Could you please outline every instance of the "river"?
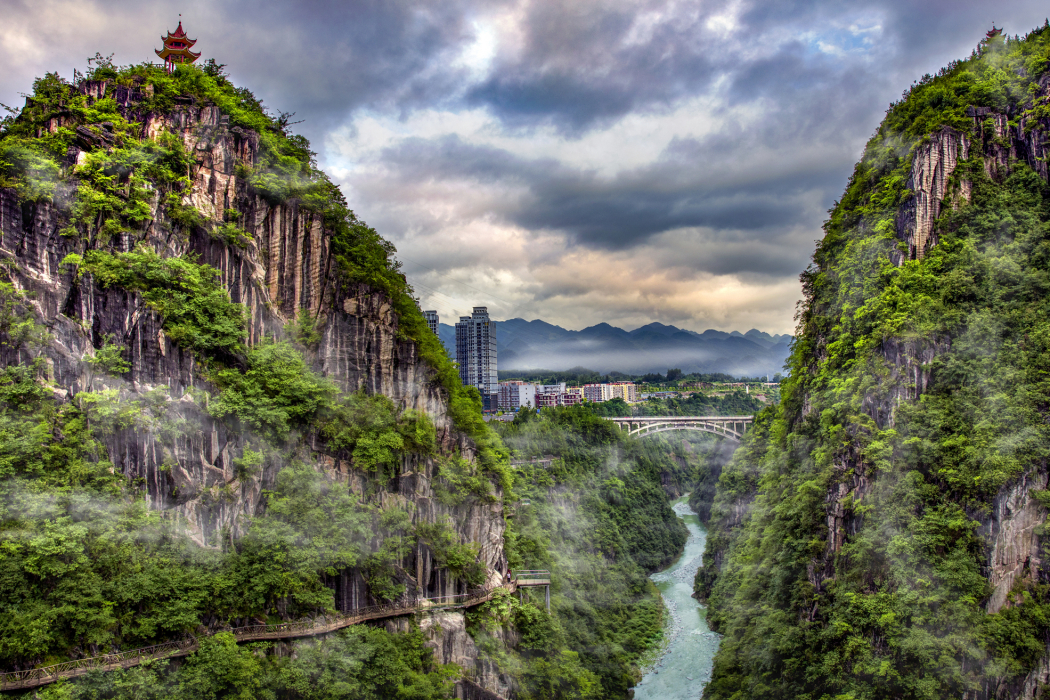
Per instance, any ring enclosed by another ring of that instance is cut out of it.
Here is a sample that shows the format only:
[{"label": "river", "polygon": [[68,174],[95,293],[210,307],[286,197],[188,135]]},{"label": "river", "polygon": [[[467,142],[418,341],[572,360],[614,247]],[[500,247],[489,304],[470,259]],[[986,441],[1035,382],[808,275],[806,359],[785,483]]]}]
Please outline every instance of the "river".
[{"label": "river", "polygon": [[706,531],[687,503],[688,497],[684,496],[673,503],[674,510],[687,526],[690,533],[682,554],[672,565],[650,577],[660,590],[670,615],[670,622],[665,631],[667,638],[665,650],[635,688],[635,700],[698,700],[711,674],[713,658],[720,642],[720,635],[711,632],[706,623],[706,611],[691,595],[695,573],[702,563],[702,556],[706,541]]}]

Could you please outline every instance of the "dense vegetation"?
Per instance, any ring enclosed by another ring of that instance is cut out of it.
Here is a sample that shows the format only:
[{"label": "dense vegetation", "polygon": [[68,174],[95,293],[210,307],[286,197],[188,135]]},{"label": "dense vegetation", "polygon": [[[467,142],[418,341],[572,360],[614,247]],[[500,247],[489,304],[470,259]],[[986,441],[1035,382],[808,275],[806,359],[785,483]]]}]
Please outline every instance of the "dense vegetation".
[{"label": "dense vegetation", "polygon": [[[990,38],[970,57],[918,82],[887,114],[829,219],[803,284],[806,298],[780,405],[767,408],[720,480],[700,592],[709,596],[711,622],[724,636],[706,698],[863,699],[887,698],[1015,697],[1025,675],[1046,652],[1050,629],[1050,570],[1033,559],[1024,564],[1001,610],[990,612],[988,523],[1007,514],[993,504],[1027,477],[1031,512],[1044,519],[1050,492],[1042,491],[1050,449],[1050,187],[1023,161],[987,166],[984,155],[1012,145],[990,119],[967,117],[969,105],[1006,113],[1013,128],[1048,130],[1047,99],[1039,85],[1050,62],[1050,26],[1021,39]],[[972,145],[952,179],[955,207],[947,207],[935,227],[940,242],[923,258],[895,264],[902,250],[894,233],[915,146],[946,124],[965,133]],[[969,202],[957,194],[962,180],[973,184]],[[829,534],[829,515],[841,516]]]},{"label": "dense vegetation", "polygon": [[[559,371],[538,369],[534,370],[499,370],[498,374],[500,381],[523,381],[544,384],[555,384],[563,382],[573,385],[619,381],[634,381],[647,384],[694,384],[699,382],[708,383],[731,383],[745,381],[760,383],[768,381],[766,377],[746,378],[739,378],[723,373],[693,373],[683,374],[681,369],[668,369],[666,374],[652,373],[634,375],[614,371],[604,375],[599,372],[580,367]],[[774,377],[774,381],[780,382],[782,376],[778,373]]]},{"label": "dense vegetation", "polygon": [[709,416],[714,415],[737,416],[751,416],[762,408],[763,402],[755,396],[738,389],[723,396],[713,396],[700,393],[694,393],[682,398],[654,398],[638,406],[635,415],[642,416]]},{"label": "dense vegetation", "polygon": [[[475,543],[461,543],[450,521],[414,522],[411,512],[350,493],[346,484],[319,472],[306,445],[323,445],[330,454],[350,461],[378,491],[395,475],[406,452],[436,457],[443,464],[439,498],[448,503],[496,499],[493,483],[511,486],[505,450],[481,419],[478,392],[462,386],[452,363],[424,322],[388,242],[353,215],[336,187],[316,167],[306,139],[286,133],[287,115],[270,115],[249,91],[232,86],[215,63],[179,67],[172,75],[150,65],[117,67],[99,56],[83,81],[106,81],[105,95],[96,101],[52,73],[37,81],[23,111],[0,122],[0,187],[14,189],[25,206],[46,201],[60,213],[68,274],[91,277],[97,287],[133,293],[161,319],[165,336],[194,357],[209,384],[176,397],[164,386],[140,392],[121,379],[132,369],[128,350],[112,337],[96,337],[94,352],[84,356],[85,386],[66,401],[50,384],[43,350],[51,338],[25,297],[4,279],[0,283],[0,351],[8,361],[0,376],[0,667],[17,668],[137,646],[217,627],[331,612],[335,603],[325,578],[354,566],[365,573],[373,598],[388,601],[405,592],[392,563],[418,544],[426,544],[437,564],[468,585],[479,585],[486,575]],[[252,189],[274,203],[290,199],[321,218],[331,241],[341,285],[363,285],[389,299],[398,316],[398,339],[413,342],[448,397],[449,416],[479,447],[476,464],[453,454],[438,454],[434,424],[428,416],[399,408],[386,396],[343,392],[311,366],[311,348],[320,338],[313,318],[303,315],[291,322],[283,339],[247,343],[247,311],[222,288],[217,272],[190,254],[171,255],[201,232],[237,248],[250,242],[236,207],[226,210],[221,223],[208,219],[186,202],[194,160],[178,136],[164,133],[145,139],[141,119],[193,101],[218,105],[233,126],[258,133],[261,152],[253,169],[240,166]],[[435,668],[419,636],[352,630],[318,645],[298,644],[296,660],[270,658],[216,636],[175,672],[160,665],[48,688],[46,697],[217,697],[258,695],[274,697],[445,697],[449,693],[448,672]],[[201,533],[206,548],[191,539],[178,519],[146,507],[145,485],[117,473],[106,448],[119,435],[147,431],[170,460],[176,439],[205,419],[219,420],[237,445],[233,482],[202,488],[202,502],[220,507],[253,483],[265,488],[258,513],[222,530]],[[130,112],[112,99],[116,88],[136,91]],[[85,149],[77,165],[67,157],[73,147]],[[49,129],[49,120],[62,117],[64,126]]]},{"label": "dense vegetation", "polygon": [[[521,498],[509,519],[506,540],[511,567],[552,570],[552,617],[534,612],[544,604],[539,595],[523,606],[515,600],[498,601],[471,615],[479,646],[523,681],[524,698],[622,698],[638,679],[639,662],[661,636],[663,617],[659,595],[646,576],[671,560],[680,550],[688,534],[669,506],[667,488],[679,494],[707,473],[698,452],[684,448],[681,441],[627,439],[613,426],[582,406],[525,412],[500,428],[504,441],[522,458],[556,455],[552,465],[524,464],[515,475],[515,490]],[[516,651],[506,651],[490,636],[493,629],[512,620],[524,638]]]},{"label": "dense vegetation", "polygon": [[35,700],[170,700],[190,698],[204,700],[270,698],[277,700],[436,700],[452,697],[452,680],[459,671],[453,666],[434,665],[433,654],[419,631],[399,635],[367,627],[352,627],[320,640],[295,643],[293,656],[268,654],[271,644],[262,642],[239,647],[231,634],[221,633],[203,641],[201,649],[182,663],[159,661],[120,671],[96,672],[73,682],[61,682],[20,695]]}]

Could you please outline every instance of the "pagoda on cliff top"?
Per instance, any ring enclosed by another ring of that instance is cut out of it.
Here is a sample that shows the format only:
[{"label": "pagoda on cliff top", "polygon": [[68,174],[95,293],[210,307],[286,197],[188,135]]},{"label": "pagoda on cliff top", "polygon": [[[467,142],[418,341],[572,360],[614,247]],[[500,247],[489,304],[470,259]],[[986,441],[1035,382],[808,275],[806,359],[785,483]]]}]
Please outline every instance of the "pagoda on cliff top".
[{"label": "pagoda on cliff top", "polygon": [[197,41],[189,39],[182,27],[181,19],[175,33],[169,32],[166,37],[162,37],[164,49],[155,51],[158,56],[164,60],[166,69],[170,74],[175,68],[176,64],[192,64],[202,55],[189,50]]}]

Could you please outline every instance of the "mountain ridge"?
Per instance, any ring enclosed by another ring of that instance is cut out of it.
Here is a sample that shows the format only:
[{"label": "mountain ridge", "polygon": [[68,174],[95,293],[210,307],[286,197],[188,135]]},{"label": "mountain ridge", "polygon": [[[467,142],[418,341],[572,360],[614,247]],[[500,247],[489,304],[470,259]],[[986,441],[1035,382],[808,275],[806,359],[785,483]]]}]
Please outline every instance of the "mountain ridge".
[{"label": "mountain ridge", "polygon": [[[628,331],[603,321],[575,332],[538,319],[514,318],[496,322],[497,356],[500,370],[566,370],[576,366],[585,366],[603,373],[615,371],[636,374],[663,372],[670,368],[679,368],[688,373],[722,373],[744,376],[772,375],[781,372],[789,353],[792,336],[771,334],[754,329],[745,332],[709,329],[699,332],[653,322]],[[448,324],[440,324],[438,335],[451,356],[455,356],[455,328]]]}]

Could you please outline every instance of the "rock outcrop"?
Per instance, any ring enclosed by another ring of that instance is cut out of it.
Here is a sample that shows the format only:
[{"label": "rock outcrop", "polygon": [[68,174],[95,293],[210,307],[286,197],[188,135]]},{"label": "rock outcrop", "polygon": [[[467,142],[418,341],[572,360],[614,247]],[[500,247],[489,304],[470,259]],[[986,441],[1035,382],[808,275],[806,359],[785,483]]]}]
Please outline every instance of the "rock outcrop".
[{"label": "rock outcrop", "polygon": [[[912,194],[900,209],[897,224],[898,236],[908,244],[908,259],[922,258],[937,241],[933,225],[940,215],[942,204],[949,192],[949,183],[959,161],[968,158],[969,142],[967,136],[953,129],[945,128],[933,134],[927,142],[919,146],[914,152],[911,172],[906,187]],[[968,200],[970,195],[969,183],[962,183],[959,196]]]},{"label": "rock outcrop", "polygon": [[[974,121],[968,133],[949,127],[942,127],[914,149],[910,173],[906,186],[910,194],[900,207],[896,221],[897,236],[908,245],[908,252],[895,258],[898,265],[905,260],[921,259],[938,241],[935,223],[946,207],[956,207],[970,200],[973,184],[966,178],[953,177],[960,162],[979,156],[986,176],[1000,182],[1008,176],[1016,163],[1024,163],[1045,180],[1050,180],[1047,161],[1050,154],[1050,119],[1026,113],[998,112],[991,108],[970,106],[965,114]],[[1033,105],[1050,101],[1050,76],[1043,76],[1032,96]]]},{"label": "rock outcrop", "polygon": [[[149,113],[142,105],[150,90],[86,81],[78,89],[92,99],[112,98],[128,121],[142,124],[141,139],[156,138],[162,133],[177,134],[192,157],[190,190],[183,200],[212,224],[233,218],[248,237],[235,244],[210,235],[208,225],[175,234],[156,195],[152,203],[152,219],[142,232],[122,232],[109,245],[115,253],[146,244],[168,256],[191,256],[215,268],[229,296],[247,310],[249,344],[280,336],[285,325],[304,312],[317,320],[321,338],[308,360],[344,392],[384,393],[400,408],[426,412],[437,428],[439,452],[474,459],[475,447],[448,419],[448,398],[414,344],[399,337],[399,320],[391,301],[373,288],[340,280],[321,216],[292,199],[275,203],[253,188],[244,176],[259,159],[260,139],[256,132],[233,126],[218,107],[186,98],[165,114]],[[152,508],[174,512],[200,546],[215,547],[223,536],[236,537],[262,504],[262,495],[282,465],[270,458],[255,478],[239,478],[234,467],[247,443],[206,411],[207,393],[216,393],[193,354],[166,338],[160,318],[134,293],[99,286],[91,277],[60,263],[70,253],[83,252],[84,242],[65,234],[73,191],[60,185],[53,203],[21,203],[15,190],[0,188],[0,249],[10,280],[28,295],[37,315],[50,329],[51,339],[41,353],[48,371],[45,380],[61,401],[73,400],[79,392],[109,388],[131,397],[162,396],[152,422],[117,432],[105,445],[115,469],[141,484]],[[341,477],[356,492],[382,505],[398,505],[409,511],[416,523],[452,522],[460,542],[477,542],[491,582],[498,582],[506,566],[503,544],[504,519],[497,487],[494,501],[471,497],[451,508],[435,498],[436,457],[406,453],[392,480],[378,485],[347,462],[325,452],[322,442],[308,438],[296,456]],[[463,594],[467,586],[436,565],[431,551],[420,543],[396,563],[407,597]],[[364,573],[354,568],[328,578],[341,611],[371,605]],[[100,376],[85,362],[109,337],[125,347],[132,369],[120,379]],[[470,646],[460,616],[456,627],[454,616],[433,633],[443,647],[454,645],[457,662],[469,667]],[[86,129],[65,157],[68,168],[85,161],[84,153],[111,145],[105,129]],[[59,113],[48,122],[50,132],[76,123],[71,115]]]},{"label": "rock outcrop", "polygon": [[1010,595],[1019,579],[1028,578],[1033,581],[1037,578],[1042,562],[1039,528],[1046,523],[1047,509],[1033,497],[1032,491],[1047,489],[1048,475],[1044,472],[1024,476],[1016,483],[1000,492],[995,501],[992,516],[982,528],[981,534],[990,545],[987,576],[992,590],[985,607],[989,613],[995,613],[1012,603]]},{"label": "rock outcrop", "polygon": [[[457,688],[456,697],[466,700],[485,696],[485,690],[505,698],[515,697],[515,684],[511,677],[500,672],[495,662],[481,657],[473,639],[467,630],[465,615],[460,611],[445,611],[423,615],[419,622],[419,628],[428,637],[428,644],[434,648],[436,659],[441,663],[458,665],[473,683],[460,684]],[[392,632],[403,632],[410,630],[410,623],[403,618],[386,622],[386,628]],[[508,647],[515,646],[520,641],[499,627],[493,634]],[[471,686],[479,686],[483,690],[479,693],[477,687]]]}]

